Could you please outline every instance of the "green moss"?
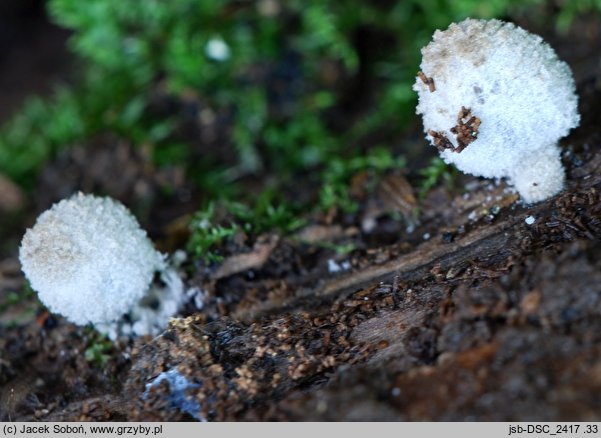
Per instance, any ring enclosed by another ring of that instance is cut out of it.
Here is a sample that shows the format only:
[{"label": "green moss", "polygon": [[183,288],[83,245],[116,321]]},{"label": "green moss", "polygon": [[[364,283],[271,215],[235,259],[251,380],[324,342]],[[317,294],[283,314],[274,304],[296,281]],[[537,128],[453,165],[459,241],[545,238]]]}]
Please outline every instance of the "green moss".
[{"label": "green moss", "polygon": [[[420,60],[419,49],[428,42],[433,31],[470,16],[476,18],[508,17],[513,12],[544,4],[541,0],[413,0],[383,3],[365,0],[283,1],[183,0],[49,0],[49,7],[53,21],[72,31],[70,46],[78,61],[80,73],[72,87],[60,87],[47,99],[32,98],[0,131],[0,171],[31,190],[40,169],[59,149],[85,141],[102,132],[114,133],[136,145],[148,145],[158,166],[181,165],[210,199],[236,200],[245,187],[236,183],[251,175],[269,175],[269,186],[279,187],[306,176],[319,185],[319,206],[325,210],[334,206],[350,212],[358,207],[348,194],[348,186],[352,173],[365,170],[376,172],[400,166],[396,157],[373,150],[374,137],[384,150],[403,137],[407,122],[414,119],[416,97],[411,89]],[[232,146],[233,159],[225,162],[208,153],[195,160],[189,138],[181,134],[182,116],[178,112],[159,114],[150,107],[157,94],[168,100],[181,102],[185,96],[196,96],[206,108],[223,117],[228,127],[224,147]],[[252,209],[245,222],[288,229],[294,222],[279,201],[266,208]],[[599,0],[563,1],[556,25],[566,30],[575,15],[601,9]],[[211,40],[225,44],[224,56],[217,56],[209,51]],[[427,169],[423,192],[436,183],[435,169]],[[217,230],[207,243],[198,243],[199,247],[211,246],[210,241],[225,238],[226,230]]]},{"label": "green moss", "polygon": [[35,296],[35,292],[31,288],[27,281],[22,291],[18,292],[14,291],[7,292],[4,298],[0,303],[0,314],[4,313],[12,307],[25,301]]},{"label": "green moss", "polygon": [[218,247],[223,243],[225,239],[232,237],[238,230],[238,226],[232,223],[225,226],[214,223],[215,219],[215,203],[210,203],[207,208],[196,213],[193,218],[190,224],[191,237],[188,242],[188,250],[195,256],[204,260],[206,264],[216,263],[222,261],[223,257],[218,253]]},{"label": "green moss", "polygon": [[190,224],[191,235],[188,245],[188,250],[195,256],[202,259],[205,263],[209,264],[222,261],[223,257],[220,253],[220,247],[239,232],[243,232],[254,237],[267,232],[277,232],[284,235],[292,232],[305,225],[305,220],[301,218],[299,210],[289,203],[279,202],[273,191],[264,191],[254,202],[252,206],[240,202],[224,200],[217,204],[211,203],[204,209],[195,214]]},{"label": "green moss", "polygon": [[107,336],[98,332],[91,327],[86,327],[84,334],[86,338],[87,344],[84,354],[86,361],[99,368],[104,368],[111,356],[114,345]]},{"label": "green moss", "polygon": [[454,167],[447,164],[440,158],[434,157],[428,166],[420,170],[420,174],[422,178],[419,188],[419,197],[424,198],[431,189],[439,184],[443,184],[448,188],[452,188],[455,184],[456,179],[458,175],[458,171]]},{"label": "green moss", "polygon": [[[368,154],[362,155],[358,155],[348,158],[333,158],[329,161],[325,170],[322,176],[323,185],[319,195],[319,204],[322,210],[328,210],[334,207],[340,207],[344,212],[351,213],[356,211],[358,207],[357,203],[351,198],[348,190],[350,179],[355,175],[361,172],[370,172],[374,177],[382,175],[385,171],[404,168],[406,165],[404,157],[395,157],[390,150],[380,147],[372,149]],[[371,181],[377,181],[376,177]]]}]

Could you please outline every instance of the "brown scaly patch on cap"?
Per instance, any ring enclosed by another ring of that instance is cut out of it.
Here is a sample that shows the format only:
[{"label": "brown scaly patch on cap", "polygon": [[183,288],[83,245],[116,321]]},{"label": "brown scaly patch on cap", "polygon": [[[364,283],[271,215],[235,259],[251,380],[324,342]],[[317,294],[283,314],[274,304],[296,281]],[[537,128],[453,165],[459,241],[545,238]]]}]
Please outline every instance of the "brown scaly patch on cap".
[{"label": "brown scaly patch on cap", "polygon": [[478,135],[478,130],[481,124],[481,120],[477,117],[471,114],[471,109],[462,106],[457,118],[457,125],[451,128],[450,131],[456,135],[458,145],[456,148],[444,133],[437,131],[429,130],[427,134],[432,137],[434,145],[438,148],[439,152],[450,149],[454,152],[459,153],[463,151],[468,145],[477,139]]},{"label": "brown scaly patch on cap", "polygon": [[446,136],[446,135],[438,131],[428,130],[428,134],[432,137],[434,144],[440,152],[445,151],[443,150],[450,149],[455,150],[454,146]]},{"label": "brown scaly patch on cap", "polygon": [[436,90],[434,81],[432,77],[427,77],[422,71],[418,71],[417,76],[421,79],[424,84],[428,86],[430,92],[434,92]]},{"label": "brown scaly patch on cap", "polygon": [[465,149],[469,144],[477,139],[478,131],[481,121],[479,118],[471,114],[471,109],[462,106],[457,118],[457,125],[449,130],[456,135],[458,145],[459,146],[452,151],[459,153]]}]

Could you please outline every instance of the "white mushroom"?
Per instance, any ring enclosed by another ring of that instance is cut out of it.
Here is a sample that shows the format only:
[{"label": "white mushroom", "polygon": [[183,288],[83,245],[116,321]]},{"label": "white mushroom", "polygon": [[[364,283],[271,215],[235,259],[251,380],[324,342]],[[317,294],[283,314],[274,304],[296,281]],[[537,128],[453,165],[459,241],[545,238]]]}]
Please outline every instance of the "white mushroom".
[{"label": "white mushroom", "polygon": [[20,259],[23,271],[42,302],[53,312],[59,313],[74,323],[82,325],[89,323],[99,324],[115,321],[130,310],[146,293],[155,273],[165,268],[165,257],[156,250],[134,217],[124,205],[111,199],[78,193],[69,199],[61,201],[39,216],[33,228],[27,230],[20,247]]},{"label": "white mushroom", "polygon": [[557,142],[579,123],[574,81],[568,65],[559,59],[553,49],[540,38],[512,24],[496,20],[482,20],[468,19],[458,24],[451,24],[447,30],[435,32],[431,43],[422,49],[422,64],[414,88],[420,98],[416,113],[423,115],[424,129],[430,142],[438,147],[441,156],[446,162],[455,164],[461,171],[478,176],[509,179],[526,203],[538,202],[556,194],[563,189],[565,177]]}]

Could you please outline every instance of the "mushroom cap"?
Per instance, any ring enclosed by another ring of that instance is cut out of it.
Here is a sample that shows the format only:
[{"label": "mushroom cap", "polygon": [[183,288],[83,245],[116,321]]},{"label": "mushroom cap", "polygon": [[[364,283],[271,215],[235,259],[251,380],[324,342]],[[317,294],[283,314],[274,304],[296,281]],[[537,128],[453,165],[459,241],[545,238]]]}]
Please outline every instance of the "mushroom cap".
[{"label": "mushroom cap", "polygon": [[124,205],[108,197],[98,197],[79,193],[70,198],[59,202],[39,216],[33,228],[27,230],[22,240],[19,255],[23,271],[42,302],[53,312],[61,314],[74,323],[82,325],[89,323],[104,323],[116,320],[126,313],[146,292],[156,271],[164,268],[164,256],[155,250],[151,242],[134,217]]},{"label": "mushroom cap", "polygon": [[[558,166],[543,160],[548,159],[560,160],[556,150],[558,141],[579,124],[575,84],[569,66],[558,58],[554,50],[538,36],[512,24],[496,20],[467,19],[457,24],[451,24],[447,30],[434,32],[432,42],[422,49],[421,69],[424,75],[434,81],[434,91],[418,77],[413,88],[419,95],[417,113],[423,116],[424,129],[431,143],[435,141],[431,133],[435,132],[447,138],[453,146],[458,147],[457,135],[450,130],[458,125],[458,115],[463,108],[470,109],[470,115],[479,118],[479,125],[466,147],[460,153],[447,148],[440,153],[446,163],[453,163],[463,172],[486,177],[508,177],[512,183],[519,179],[521,186],[530,184],[517,174],[524,168],[519,164],[527,157],[542,156],[540,169],[531,170],[531,175],[549,168],[557,170],[551,177],[560,179],[561,184],[541,184],[556,192],[546,194],[537,189],[536,199],[554,194],[563,187],[563,170],[560,162]],[[529,158],[530,164],[537,164],[537,159]]]}]

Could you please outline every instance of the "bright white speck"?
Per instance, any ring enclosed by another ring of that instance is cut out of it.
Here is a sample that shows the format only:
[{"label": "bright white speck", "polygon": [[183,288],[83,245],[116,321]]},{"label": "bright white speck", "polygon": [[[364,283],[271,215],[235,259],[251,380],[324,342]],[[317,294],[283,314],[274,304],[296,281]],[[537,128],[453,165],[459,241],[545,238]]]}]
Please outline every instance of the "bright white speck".
[{"label": "bright white speck", "polygon": [[396,387],[394,388],[393,388],[391,392],[392,392],[392,396],[394,397],[398,397],[401,393],[401,392],[400,388]]},{"label": "bright white speck", "polygon": [[429,240],[431,236],[430,233],[424,233],[422,237],[424,241],[425,240]]},{"label": "bright white speck", "polygon": [[341,271],[342,270],[340,266],[332,259],[328,259],[327,264],[328,262],[328,272],[331,273],[336,273]]},{"label": "bright white speck", "polygon": [[535,220],[536,219],[532,216],[528,216],[525,220],[525,222],[527,225],[531,225],[534,224]]},{"label": "bright white speck", "polygon": [[192,287],[186,291],[186,297],[188,301],[194,302],[196,309],[201,310],[204,306],[204,302],[207,295],[206,291],[202,290],[197,287]]},{"label": "bright white speck", "polygon": [[205,50],[207,57],[215,61],[225,61],[230,58],[231,52],[229,47],[222,39],[217,37],[209,40],[206,45]]},{"label": "bright white speck", "polygon": [[352,267],[351,266],[349,261],[344,261],[339,264],[334,260],[332,259],[328,259],[328,272],[331,273],[337,273],[343,271],[348,270]]}]

